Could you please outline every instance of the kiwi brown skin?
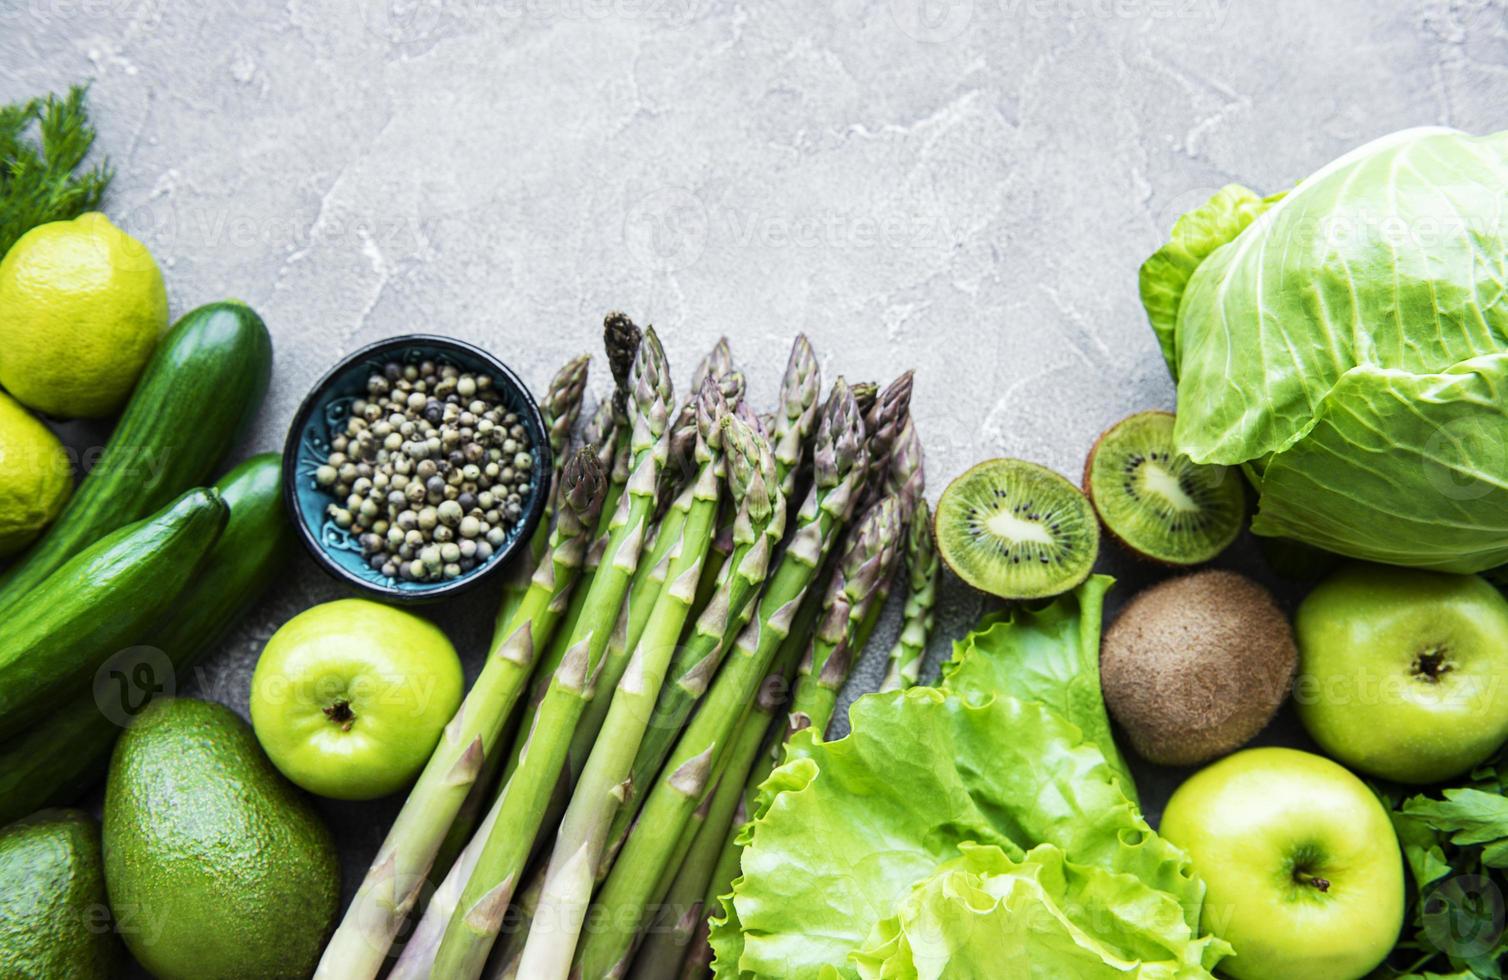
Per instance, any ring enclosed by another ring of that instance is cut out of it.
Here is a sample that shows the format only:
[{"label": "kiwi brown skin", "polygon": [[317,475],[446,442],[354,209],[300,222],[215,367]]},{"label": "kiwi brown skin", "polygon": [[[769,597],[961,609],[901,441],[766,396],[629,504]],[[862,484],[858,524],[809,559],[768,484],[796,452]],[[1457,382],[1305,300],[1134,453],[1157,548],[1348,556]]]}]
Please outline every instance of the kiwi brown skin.
[{"label": "kiwi brown skin", "polygon": [[1172,766],[1196,766],[1234,751],[1254,738],[1272,719],[1288,695],[1297,667],[1297,650],[1290,622],[1266,588],[1236,573],[1212,569],[1168,580],[1135,595],[1105,635],[1101,657],[1102,688],[1108,710],[1138,755],[1154,763]]}]

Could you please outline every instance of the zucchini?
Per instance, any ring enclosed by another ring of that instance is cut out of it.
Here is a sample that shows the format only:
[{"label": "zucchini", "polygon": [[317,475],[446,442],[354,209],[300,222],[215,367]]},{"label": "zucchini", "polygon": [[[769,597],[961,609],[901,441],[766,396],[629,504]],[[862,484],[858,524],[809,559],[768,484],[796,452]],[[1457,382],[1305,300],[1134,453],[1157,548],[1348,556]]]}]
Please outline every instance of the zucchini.
[{"label": "zucchini", "polygon": [[116,529],[154,513],[186,490],[206,483],[224,454],[237,443],[259,408],[271,376],[271,340],[265,325],[254,311],[240,302],[228,301],[204,305],[182,316],[164,337],[145,370],[101,456],[83,480],[62,513],[39,540],[0,577],[0,611],[37,586],[74,555]]},{"label": "zucchini", "polygon": [[62,565],[40,585],[10,605],[5,614],[6,633],[0,639],[0,739],[14,736],[61,705],[112,655],[139,639],[178,599],[213,546],[228,518],[228,509],[213,489],[190,490],[153,517],[117,530]]},{"label": "zucchini", "polygon": [[104,713],[92,689],[81,690],[70,703],[23,734],[0,745],[0,826],[44,807],[73,803],[107,772],[111,750],[121,730],[120,717],[134,714],[156,690],[170,695],[185,685],[185,674],[203,653],[218,643],[283,572],[295,550],[295,540],[284,510],[279,453],[255,455],[226,474],[215,486],[230,511],[229,520],[192,584],[180,595],[173,610],[143,638],[142,645],[164,653],[171,674],[132,680],[132,689],[122,694],[121,714]]}]

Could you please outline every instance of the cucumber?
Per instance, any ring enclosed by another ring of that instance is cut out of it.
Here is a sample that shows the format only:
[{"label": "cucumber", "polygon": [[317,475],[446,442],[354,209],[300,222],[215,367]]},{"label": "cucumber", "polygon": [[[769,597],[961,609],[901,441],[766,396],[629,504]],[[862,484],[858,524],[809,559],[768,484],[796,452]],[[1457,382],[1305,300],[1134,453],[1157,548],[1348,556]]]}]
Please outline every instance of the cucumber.
[{"label": "cucumber", "polygon": [[215,489],[195,489],[186,493],[153,517],[121,528],[66,562],[43,583],[10,605],[5,614],[5,634],[0,639],[0,739],[16,735],[66,702],[109,657],[133,643],[172,606],[193,578],[227,522],[228,510]]},{"label": "cucumber", "polygon": [[116,529],[154,513],[189,488],[205,484],[221,459],[239,440],[261,404],[271,376],[271,338],[256,312],[237,301],[211,303],[188,312],[168,331],[149,362],[101,456],[83,480],[62,513],[41,538],[0,577],[0,611],[40,584],[74,555]]},{"label": "cucumber", "polygon": [[[173,610],[142,639],[143,645],[162,652],[173,673],[167,677],[153,676],[133,681],[133,704],[121,706],[127,716],[139,711],[154,691],[171,694],[184,685],[185,674],[204,652],[216,645],[283,572],[295,551],[295,539],[284,510],[279,453],[255,455],[226,474],[215,486],[230,511],[228,522],[193,582],[179,597]],[[43,807],[73,803],[105,774],[120,725],[97,705],[93,690],[84,689],[67,705],[22,735],[0,744],[0,826]]]}]

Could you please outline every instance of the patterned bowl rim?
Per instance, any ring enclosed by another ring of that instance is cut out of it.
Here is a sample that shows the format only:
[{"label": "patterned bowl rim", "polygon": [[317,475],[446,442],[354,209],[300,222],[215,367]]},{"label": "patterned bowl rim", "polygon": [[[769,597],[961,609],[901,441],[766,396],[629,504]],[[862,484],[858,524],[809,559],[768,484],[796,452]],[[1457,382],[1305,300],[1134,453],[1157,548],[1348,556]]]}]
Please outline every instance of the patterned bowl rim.
[{"label": "patterned bowl rim", "polygon": [[469,342],[433,334],[414,333],[378,340],[340,358],[313,384],[290,422],[282,454],[282,477],[285,508],[305,548],[328,575],[361,590],[399,603],[422,604],[437,602],[473,588],[490,575],[505,567],[521,544],[529,540],[544,514],[549,493],[548,479],[535,480],[526,507],[508,542],[483,564],[453,580],[429,585],[399,584],[390,579],[366,577],[344,566],[329,555],[330,547],[313,527],[300,502],[301,474],[305,432],[316,413],[342,399],[331,397],[329,387],[363,360],[381,361],[406,348],[426,348],[440,355],[450,352],[481,362],[503,388],[511,389],[516,398],[509,398],[509,407],[523,415],[533,441],[534,473],[551,474],[553,462],[544,419],[536,398],[513,370],[493,354]]}]

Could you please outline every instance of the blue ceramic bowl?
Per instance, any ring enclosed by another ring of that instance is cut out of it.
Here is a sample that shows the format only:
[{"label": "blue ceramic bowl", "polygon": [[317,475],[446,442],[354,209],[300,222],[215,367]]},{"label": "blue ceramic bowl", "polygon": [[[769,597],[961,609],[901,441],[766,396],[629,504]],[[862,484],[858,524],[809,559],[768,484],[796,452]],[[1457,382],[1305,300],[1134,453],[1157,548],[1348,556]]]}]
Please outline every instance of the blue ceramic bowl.
[{"label": "blue ceramic bowl", "polygon": [[335,497],[316,484],[315,471],[327,459],[332,438],[343,430],[353,402],[366,395],[367,378],[392,360],[405,365],[428,360],[491,376],[503,403],[523,421],[531,439],[534,474],[550,474],[552,461],[544,423],[537,401],[510,368],[486,351],[464,342],[437,336],[412,334],[377,342],[344,358],[316,383],[299,408],[290,427],[283,452],[284,497],[299,536],[319,565],[335,577],[388,600],[412,603],[432,602],[463,592],[503,567],[543,518],[550,480],[536,478],[524,503],[523,515],[510,531],[509,539],[484,563],[457,578],[430,584],[386,577],[364,560],[360,543],[352,533],[337,526],[325,511]]}]

